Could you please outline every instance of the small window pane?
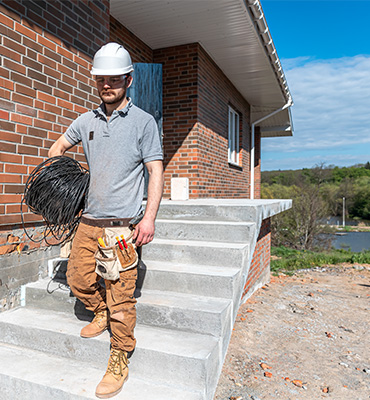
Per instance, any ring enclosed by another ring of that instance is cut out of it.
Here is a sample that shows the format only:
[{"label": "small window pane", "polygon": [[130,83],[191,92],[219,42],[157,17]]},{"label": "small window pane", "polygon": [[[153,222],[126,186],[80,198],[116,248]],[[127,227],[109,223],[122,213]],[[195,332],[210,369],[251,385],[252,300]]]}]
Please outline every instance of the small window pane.
[{"label": "small window pane", "polygon": [[229,142],[228,149],[228,158],[229,162],[235,164],[239,164],[239,114],[229,106],[229,120],[228,133],[229,137],[228,144]]}]

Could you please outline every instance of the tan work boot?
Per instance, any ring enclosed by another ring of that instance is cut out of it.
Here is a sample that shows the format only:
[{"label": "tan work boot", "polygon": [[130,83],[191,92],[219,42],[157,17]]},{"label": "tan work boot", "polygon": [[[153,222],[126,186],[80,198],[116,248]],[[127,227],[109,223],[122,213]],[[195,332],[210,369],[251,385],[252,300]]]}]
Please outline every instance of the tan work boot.
[{"label": "tan work boot", "polygon": [[107,370],[103,378],[97,387],[95,395],[99,398],[103,398],[103,399],[112,397],[116,395],[121,391],[123,384],[127,381],[128,377],[128,362],[127,353],[121,350],[111,349],[110,358],[109,358]]},{"label": "tan work boot", "polygon": [[91,323],[86,326],[81,330],[80,335],[81,337],[86,338],[90,338],[95,337],[99,335],[105,331],[108,327],[108,315],[107,310],[103,310],[96,313],[94,318]]}]

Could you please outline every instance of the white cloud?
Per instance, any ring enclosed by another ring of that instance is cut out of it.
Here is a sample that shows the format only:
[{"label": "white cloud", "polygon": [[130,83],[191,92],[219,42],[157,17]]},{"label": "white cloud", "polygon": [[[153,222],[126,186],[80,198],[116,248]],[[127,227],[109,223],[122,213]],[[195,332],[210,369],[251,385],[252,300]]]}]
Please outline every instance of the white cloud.
[{"label": "white cloud", "polygon": [[[262,169],[281,169],[281,159],[285,160],[284,164],[291,162],[290,169],[301,168],[309,159],[330,164],[343,165],[342,160],[348,160],[349,165],[360,161],[356,161],[356,157],[367,157],[366,162],[370,157],[370,56],[356,56],[356,57],[325,60],[315,60],[305,57],[294,59],[282,60],[290,89],[295,103],[292,109],[294,128],[294,136],[290,138],[266,139],[262,140]],[[336,163],[333,159],[339,155],[343,158]]]}]

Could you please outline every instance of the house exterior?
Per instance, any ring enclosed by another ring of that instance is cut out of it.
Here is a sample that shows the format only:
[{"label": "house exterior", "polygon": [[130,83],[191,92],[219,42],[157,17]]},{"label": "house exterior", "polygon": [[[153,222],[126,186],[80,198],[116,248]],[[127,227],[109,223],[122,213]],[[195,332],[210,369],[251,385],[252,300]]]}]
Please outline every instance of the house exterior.
[{"label": "house exterior", "polygon": [[[99,105],[99,101],[90,72],[92,58],[96,50],[110,40],[124,45],[131,54],[134,63],[162,64],[163,107],[162,115],[165,180],[164,199],[170,199],[173,178],[188,178],[189,199],[213,198],[226,199],[260,199],[261,138],[293,135],[290,108],[292,100],[259,0],[144,1],[140,2],[114,0],[86,1],[66,0],[40,1],[4,0],[0,6],[1,51],[0,78],[0,248],[1,305],[4,310],[16,306],[19,302],[21,284],[37,279],[45,270],[39,266],[58,255],[58,248],[47,247],[44,242],[32,242],[24,234],[21,223],[20,206],[25,183],[30,172],[47,157],[47,150],[77,116]],[[256,248],[250,276],[245,287],[246,294],[269,266],[270,232],[270,218],[263,221]],[[33,239],[39,238],[42,227],[41,217],[25,211],[24,220]],[[83,148],[75,147],[68,154],[84,164]]]}]

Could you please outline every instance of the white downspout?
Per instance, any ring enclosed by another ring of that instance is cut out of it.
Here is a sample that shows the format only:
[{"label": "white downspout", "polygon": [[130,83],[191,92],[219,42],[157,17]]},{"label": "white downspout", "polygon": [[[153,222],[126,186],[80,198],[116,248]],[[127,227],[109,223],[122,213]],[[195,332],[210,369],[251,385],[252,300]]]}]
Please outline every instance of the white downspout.
[{"label": "white downspout", "polygon": [[257,120],[251,124],[251,167],[250,182],[251,180],[250,187],[250,199],[254,199],[254,187],[255,189],[254,181],[254,177],[255,149],[255,126],[263,121],[268,118],[280,112],[289,107],[293,104],[293,102],[291,98],[289,98],[288,102],[282,107],[263,117]]}]

